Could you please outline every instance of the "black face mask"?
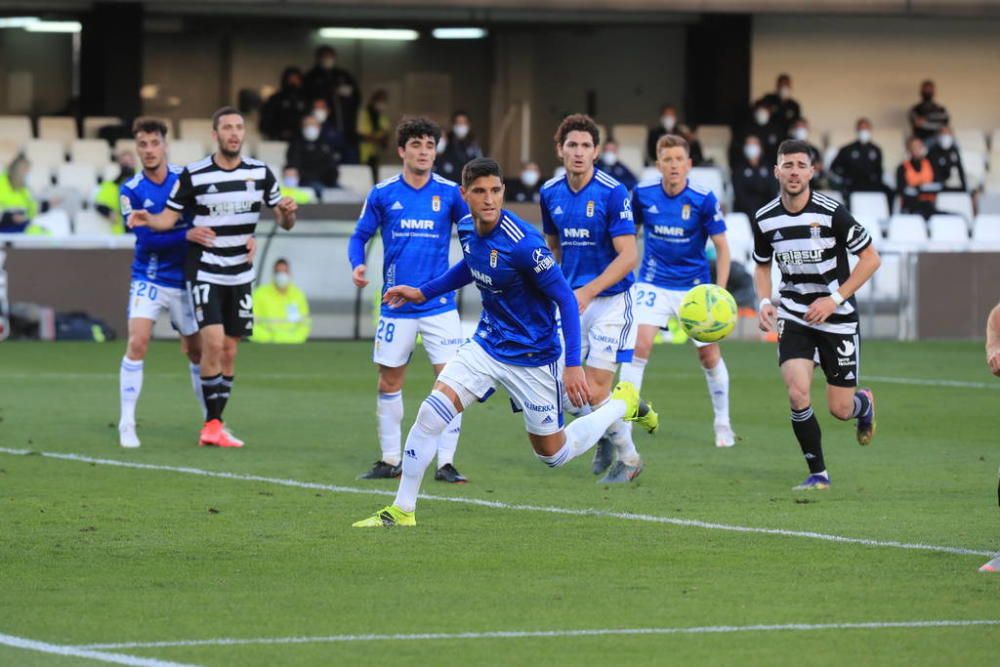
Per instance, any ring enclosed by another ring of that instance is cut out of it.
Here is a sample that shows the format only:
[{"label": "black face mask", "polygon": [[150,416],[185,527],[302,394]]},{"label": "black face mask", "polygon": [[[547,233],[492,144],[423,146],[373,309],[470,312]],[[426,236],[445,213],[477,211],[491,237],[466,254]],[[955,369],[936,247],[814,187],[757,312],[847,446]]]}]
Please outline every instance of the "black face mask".
[{"label": "black face mask", "polygon": [[135,173],[135,169],[132,167],[122,166],[120,172],[117,182],[121,183],[131,178]]}]

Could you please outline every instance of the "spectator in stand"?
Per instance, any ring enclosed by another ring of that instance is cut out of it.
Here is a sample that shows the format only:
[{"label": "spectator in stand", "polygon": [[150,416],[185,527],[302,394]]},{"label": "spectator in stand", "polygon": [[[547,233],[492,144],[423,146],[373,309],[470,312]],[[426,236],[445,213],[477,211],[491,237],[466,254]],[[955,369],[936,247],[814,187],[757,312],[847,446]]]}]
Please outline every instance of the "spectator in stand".
[{"label": "spectator in stand", "polygon": [[744,213],[752,219],[757,210],[777,196],[778,184],[773,174],[773,166],[763,163],[761,141],[754,135],[745,137],[741,158],[732,165],[732,181],[734,196],[733,211]]},{"label": "spectator in stand", "polygon": [[342,135],[337,129],[335,122],[330,113],[329,104],[324,98],[317,98],[312,101],[311,106],[310,113],[319,121],[321,130],[321,137],[335,147],[338,151],[338,162],[343,162],[341,152],[344,148],[344,143]]},{"label": "spectator in stand", "polygon": [[934,171],[923,142],[919,137],[913,136],[907,142],[909,156],[898,168],[896,173],[897,193],[901,200],[900,213],[921,214],[925,219],[936,213],[936,197],[942,186],[934,180]]},{"label": "spectator in stand", "polygon": [[439,145],[438,153],[435,170],[444,177],[454,181],[460,181],[462,169],[466,163],[484,155],[471,128],[469,115],[464,111],[459,110],[454,112],[451,119],[451,128]]},{"label": "spectator in stand", "polygon": [[24,157],[18,154],[8,166],[6,173],[0,173],[0,233],[32,233],[31,222],[38,212],[38,205],[28,188],[26,184],[27,175],[30,169],[30,162]]},{"label": "spectator in stand", "polygon": [[946,109],[935,101],[936,88],[934,82],[930,80],[924,80],[921,85],[920,91],[921,101],[909,110],[909,119],[912,129],[912,134],[923,141],[926,146],[931,146],[942,128],[947,127],[950,123],[950,118]]},{"label": "spectator in stand", "polygon": [[111,229],[114,234],[122,234],[126,231],[121,213],[120,194],[121,185],[135,175],[136,155],[132,149],[122,149],[115,152],[115,160],[119,166],[119,172],[115,179],[101,182],[94,194],[93,203],[96,211],[108,220],[111,224]]},{"label": "spectator in stand", "polygon": [[941,184],[943,191],[962,192],[968,192],[968,186],[959,148],[955,142],[952,129],[946,126],[942,128],[932,146],[928,151],[928,156],[933,168],[935,181]]},{"label": "spectator in stand", "polygon": [[360,141],[360,163],[371,166],[373,177],[373,182],[378,182],[378,169],[385,151],[391,139],[392,126],[388,114],[388,93],[382,89],[378,89],[373,93],[365,107],[360,111],[357,124],[357,130]]},{"label": "spectator in stand", "polygon": [[508,179],[505,185],[505,193],[504,198],[506,202],[525,203],[538,203],[540,199],[540,169],[536,162],[524,162],[518,179]]},{"label": "spectator in stand", "polygon": [[775,91],[762,97],[760,102],[767,107],[776,124],[786,133],[790,130],[794,122],[802,117],[801,108],[798,102],[791,97],[792,85],[791,77],[787,74],[780,74],[777,78]]},{"label": "spectator in stand", "polygon": [[845,201],[849,201],[852,192],[883,192],[886,196],[891,210],[893,192],[883,181],[883,156],[880,147],[872,142],[872,124],[868,118],[861,118],[856,121],[857,140],[840,148],[831,165],[830,176],[833,185],[841,191]]},{"label": "spectator in stand", "polygon": [[672,105],[666,103],[661,109],[659,124],[651,127],[648,132],[646,145],[647,151],[645,160],[647,164],[655,164],[657,159],[656,150],[656,146],[659,138],[666,134],[674,132],[678,124],[678,116],[676,108]]},{"label": "spectator in stand", "polygon": [[260,131],[267,139],[279,141],[290,141],[298,134],[302,118],[308,111],[307,100],[303,88],[303,74],[298,67],[287,67],[282,74],[280,90],[267,99],[261,108],[260,121]]},{"label": "spectator in stand", "polygon": [[708,164],[704,156],[701,144],[696,131],[691,129],[688,125],[682,123],[676,126],[676,133],[687,141],[689,148],[690,158],[692,162],[692,167],[704,166]]},{"label": "spectator in stand", "polygon": [[609,138],[605,143],[597,168],[608,174],[625,186],[626,189],[630,191],[634,188],[638,180],[631,170],[619,160],[618,145],[615,140]]},{"label": "spectator in stand", "polygon": [[812,162],[814,170],[814,175],[810,183],[811,189],[825,189],[828,185],[828,179],[825,171],[822,152],[811,140],[809,123],[807,119],[801,117],[792,122],[789,132],[789,138],[805,142],[809,147],[812,158]]},{"label": "spectator in stand", "polygon": [[301,129],[299,134],[289,145],[286,155],[286,165],[296,168],[301,178],[300,186],[313,189],[318,197],[322,196],[322,189],[336,187],[339,170],[336,149],[332,144],[322,138],[320,124],[316,117],[310,114],[301,119]]},{"label": "spectator in stand", "polygon": [[760,160],[768,167],[776,165],[777,151],[780,143],[786,136],[784,125],[777,122],[764,102],[760,100],[752,107],[750,117],[745,120],[733,136],[729,151],[729,165],[738,164],[743,160],[743,150],[747,137],[752,135],[757,138],[762,151]]},{"label": "spectator in stand", "polygon": [[300,175],[297,168],[287,165],[283,168],[280,189],[281,197],[290,197],[299,205],[316,203],[317,197],[313,189],[300,187]]},{"label": "spectator in stand", "polygon": [[272,282],[261,286],[254,290],[253,299],[254,328],[251,341],[261,343],[272,343],[295,344],[306,342],[310,333],[311,323],[308,302],[302,290],[293,284],[287,259],[278,259],[274,265]]},{"label": "spectator in stand", "polygon": [[305,75],[305,88],[309,99],[324,98],[327,102],[332,118],[333,126],[341,136],[344,144],[344,162],[350,164],[356,163],[359,158],[359,141],[358,132],[359,110],[361,99],[359,87],[353,75],[345,69],[337,66],[337,51],[332,47],[325,45],[317,48],[315,54],[315,65]]}]

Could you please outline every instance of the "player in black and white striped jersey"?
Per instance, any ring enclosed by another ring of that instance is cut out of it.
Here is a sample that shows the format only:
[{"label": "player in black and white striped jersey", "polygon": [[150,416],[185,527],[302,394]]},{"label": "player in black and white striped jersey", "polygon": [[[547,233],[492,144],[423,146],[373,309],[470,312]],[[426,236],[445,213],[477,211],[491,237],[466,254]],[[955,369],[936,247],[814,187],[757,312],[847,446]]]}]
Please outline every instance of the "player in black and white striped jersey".
[{"label": "player in black and white striped jersey", "polygon": [[[810,388],[815,366],[821,364],[827,379],[827,401],[830,412],[840,420],[857,419],[858,444],[869,445],[875,430],[874,396],[869,388],[857,389],[860,372],[859,321],[855,293],[877,271],[881,261],[865,228],[838,202],[811,190],[809,185],[813,172],[810,147],[803,141],[789,140],[780,144],[775,174],[780,186],[780,196],[757,211],[753,220],[755,275],[761,330],[777,330],[779,338],[779,365],[790,397],[792,426],[811,473],[795,490],[825,489],[831,486],[822,453],[820,427],[811,407]],[[780,298],[776,307],[772,302],[771,263],[776,260],[781,273]],[[859,261],[852,271],[850,267],[848,253],[857,255]]]},{"label": "player in black and white striped jersey", "polygon": [[288,231],[295,224],[297,205],[290,197],[281,197],[278,183],[270,168],[262,162],[241,156],[245,130],[243,115],[234,107],[223,107],[213,114],[213,137],[218,149],[211,155],[186,167],[180,175],[163,212],[155,215],[141,210],[132,212],[128,222],[130,227],[147,225],[154,230],[171,229],[187,209],[194,212],[193,227],[211,231],[203,234],[203,244],[190,243],[186,271],[187,288],[193,304],[202,346],[201,377],[207,412],[206,422],[201,431],[199,444],[238,448],[243,445],[222,426],[222,413],[231,392],[235,371],[235,355],[240,338],[253,333],[252,285],[255,275],[247,244],[253,237],[263,204],[276,209],[277,224]]}]

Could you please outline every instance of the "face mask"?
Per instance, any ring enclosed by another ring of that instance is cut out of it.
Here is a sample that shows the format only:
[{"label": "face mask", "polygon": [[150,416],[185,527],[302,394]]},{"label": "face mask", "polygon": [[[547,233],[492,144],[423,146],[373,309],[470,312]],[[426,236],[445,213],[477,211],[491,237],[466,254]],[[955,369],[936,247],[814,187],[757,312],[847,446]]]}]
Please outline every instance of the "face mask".
[{"label": "face mask", "polygon": [[464,139],[468,135],[469,131],[469,125],[456,125],[452,127],[452,131],[456,138],[460,139]]},{"label": "face mask", "polygon": [[938,143],[943,150],[949,150],[953,147],[954,143],[954,139],[952,135],[943,134],[938,137]]},{"label": "face mask", "polygon": [[915,160],[920,160],[924,158],[926,154],[925,149],[917,149],[912,152],[912,158]]},{"label": "face mask", "polygon": [[299,186],[300,181],[298,176],[287,176],[283,178],[283,182],[286,187],[295,188]]},{"label": "face mask", "polygon": [[540,173],[535,170],[527,170],[521,173],[521,181],[525,186],[530,188],[535,186],[540,179]]},{"label": "face mask", "polygon": [[857,135],[858,139],[861,143],[866,144],[870,142],[872,138],[872,132],[867,129],[860,129]]},{"label": "face mask", "polygon": [[274,275],[274,284],[279,288],[283,289],[287,287],[291,282],[290,274],[287,272],[276,272]]},{"label": "face mask", "polygon": [[331,70],[334,68],[336,61],[334,58],[323,58],[321,61],[321,67],[327,70]]},{"label": "face mask", "polygon": [[789,99],[791,95],[791,91],[790,87],[786,86],[779,87],[778,94],[781,100],[785,100]]},{"label": "face mask", "polygon": [[315,109],[312,114],[321,124],[328,118],[328,111],[324,109]]},{"label": "face mask", "polygon": [[304,138],[308,141],[315,141],[319,138],[320,132],[320,128],[316,126],[308,126],[303,128],[302,133]]},{"label": "face mask", "polygon": [[754,116],[757,124],[762,126],[767,124],[770,119],[770,113],[765,109],[761,109],[756,111]]},{"label": "face mask", "polygon": [[760,145],[756,144],[746,144],[744,148],[744,154],[748,160],[755,160],[759,158],[761,154],[761,149]]},{"label": "face mask", "polygon": [[793,129],[791,134],[793,138],[800,141],[804,141],[808,139],[808,129],[800,126]]},{"label": "face mask", "polygon": [[676,117],[670,115],[662,117],[661,121],[664,128],[666,130],[669,132],[673,130],[676,124]]},{"label": "face mask", "polygon": [[129,166],[122,166],[120,169],[119,180],[128,180],[134,175],[135,171],[133,167]]},{"label": "face mask", "polygon": [[610,151],[606,151],[602,153],[601,158],[602,163],[609,167],[617,164],[618,160],[618,155],[615,153]]}]

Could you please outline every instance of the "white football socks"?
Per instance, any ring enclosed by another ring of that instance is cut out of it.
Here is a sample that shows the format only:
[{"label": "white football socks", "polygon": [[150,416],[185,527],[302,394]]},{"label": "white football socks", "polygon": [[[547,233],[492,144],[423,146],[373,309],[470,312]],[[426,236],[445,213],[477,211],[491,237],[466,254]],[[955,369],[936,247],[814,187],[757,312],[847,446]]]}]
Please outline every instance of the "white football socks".
[{"label": "white football socks", "polygon": [[615,422],[620,422],[626,412],[627,407],[624,401],[617,399],[610,399],[599,407],[593,409],[592,413],[575,420],[565,428],[567,446],[570,448],[564,463],[583,454],[593,446]]},{"label": "white football socks", "polygon": [[619,377],[620,381],[627,381],[635,385],[637,391],[641,389],[644,373],[648,360],[634,356],[631,362],[622,364]]},{"label": "white football socks", "polygon": [[405,512],[414,512],[417,498],[424,473],[434,457],[440,435],[458,414],[450,399],[441,392],[434,390],[422,403],[413,426],[410,430],[405,443],[401,478],[394,505]]},{"label": "white football socks", "polygon": [[729,405],[729,374],[724,360],[720,358],[718,364],[709,370],[703,368],[705,375],[714,411],[714,420],[716,424],[730,424]]},{"label": "white football socks", "polygon": [[382,454],[381,460],[393,466],[398,465],[400,461],[401,425],[404,414],[404,408],[401,391],[390,393],[379,392],[377,402],[377,411],[378,437]]},{"label": "white football socks", "polygon": [[455,453],[457,448],[461,430],[462,414],[458,413],[448,425],[439,437],[437,451],[437,467],[440,468],[448,464],[453,464]]},{"label": "white football socks", "polygon": [[126,356],[121,360],[120,373],[120,424],[130,424],[134,425],[136,405],[142,390],[144,361],[133,361]]}]

